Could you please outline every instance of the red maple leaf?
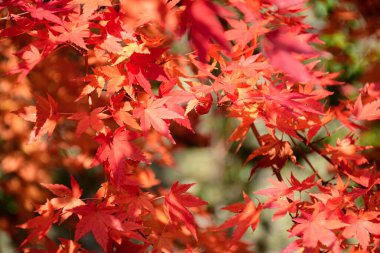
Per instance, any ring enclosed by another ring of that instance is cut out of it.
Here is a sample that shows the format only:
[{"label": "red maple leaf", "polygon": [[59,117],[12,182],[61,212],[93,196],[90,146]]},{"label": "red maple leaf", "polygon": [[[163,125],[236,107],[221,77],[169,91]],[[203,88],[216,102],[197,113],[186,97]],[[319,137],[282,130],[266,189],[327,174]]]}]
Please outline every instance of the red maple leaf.
[{"label": "red maple leaf", "polygon": [[61,19],[56,15],[54,13],[61,11],[63,11],[57,8],[56,9],[53,5],[49,5],[49,3],[42,3],[42,1],[36,1],[37,5],[38,6],[34,6],[29,4],[25,4],[25,11],[29,12],[31,16],[32,17],[39,20],[45,20],[61,25],[63,24]]},{"label": "red maple leaf", "polygon": [[205,62],[207,53],[210,48],[209,41],[212,40],[219,44],[222,48],[228,51],[230,46],[224,35],[224,30],[217,17],[227,17],[225,16],[231,17],[234,15],[222,7],[215,5],[210,1],[199,0],[193,1],[189,1],[185,1],[186,9],[183,15],[182,20],[183,21],[182,26],[180,32],[182,35],[189,27],[190,38],[191,44],[198,50],[198,54],[201,61]]},{"label": "red maple leaf", "polygon": [[301,35],[297,34],[297,31],[292,31],[283,29],[279,29],[266,34],[267,41],[265,45],[265,52],[268,57],[270,62],[274,67],[278,68],[283,71],[296,81],[301,82],[306,82],[312,79],[312,77],[305,65],[302,64],[293,54],[302,54],[310,56],[316,53],[311,46],[307,44],[309,38],[302,37]]},{"label": "red maple leaf", "polygon": [[292,113],[292,114],[299,115],[303,113],[311,113],[319,115],[323,115],[322,110],[323,112],[323,107],[320,103],[315,100],[319,98],[312,95],[300,93],[299,92],[291,91],[292,92],[279,88],[283,88],[285,87],[280,85],[275,88],[270,87],[269,94],[264,95],[266,101],[272,101],[279,104],[286,110]]},{"label": "red maple leaf", "polygon": [[244,166],[248,162],[256,157],[260,156],[264,156],[251,171],[250,178],[252,177],[257,168],[263,168],[271,166],[275,166],[279,169],[282,169],[286,163],[289,158],[293,163],[297,164],[296,159],[293,153],[290,143],[286,141],[281,141],[269,134],[261,136],[259,141],[261,146],[253,151],[247,158],[243,165]]},{"label": "red maple leaf", "polygon": [[125,125],[133,128],[137,130],[141,130],[140,126],[128,111],[131,111],[133,108],[130,103],[131,102],[125,101],[126,93],[124,90],[116,94],[110,98],[110,104],[111,106],[109,108],[112,114],[112,116],[115,121],[120,127],[125,126]]},{"label": "red maple leaf", "polygon": [[23,246],[28,242],[35,238],[37,238],[40,240],[47,234],[53,224],[57,222],[60,214],[59,212],[57,213],[54,212],[54,209],[49,200],[46,205],[47,209],[42,212],[41,215],[36,217],[29,220],[25,223],[21,225],[17,226],[23,229],[30,229],[29,235],[27,237],[20,245],[19,248]]},{"label": "red maple leaf", "polygon": [[110,231],[110,237],[115,241],[118,243],[122,241],[122,237],[130,238],[133,239],[138,240],[142,242],[147,242],[147,240],[139,233],[135,231],[143,228],[143,226],[133,222],[125,221],[122,224],[123,231],[117,230],[114,229]]},{"label": "red maple leaf", "polygon": [[[71,209],[78,206],[86,204],[80,199],[82,194],[82,190],[81,190],[79,185],[75,179],[71,175],[71,189],[64,185],[58,184],[46,184],[42,183],[41,185],[49,190],[59,198],[54,198],[50,200],[49,204],[56,210],[58,209],[62,209],[61,222],[62,222],[68,218],[72,215]],[[46,205],[39,207],[39,213],[42,210],[46,210]]]},{"label": "red maple leaf", "polygon": [[233,233],[231,243],[235,243],[240,240],[240,239],[244,234],[250,226],[254,232],[260,220],[260,216],[263,206],[260,204],[256,207],[255,203],[251,200],[247,194],[243,192],[244,199],[245,203],[232,204],[223,208],[224,210],[228,210],[232,212],[237,213],[236,215],[230,218],[217,228],[220,229],[224,229],[232,227],[237,226],[237,227]]},{"label": "red maple leaf", "polygon": [[113,134],[109,129],[106,134],[101,133],[94,139],[101,144],[98,149],[94,160],[92,166],[93,166],[101,162],[105,165],[106,171],[109,175],[112,182],[116,184],[117,187],[121,186],[121,183],[125,174],[124,168],[126,164],[126,159],[137,161],[146,161],[144,154],[140,150],[132,141],[140,136],[137,133],[126,130],[124,127],[117,128]]},{"label": "red maple leaf", "polygon": [[177,180],[172,186],[170,190],[169,194],[165,195],[165,205],[169,214],[171,222],[183,222],[187,228],[191,233],[197,241],[196,227],[193,215],[191,213],[186,207],[194,207],[209,204],[198,197],[193,196],[186,192],[190,187],[195,184],[179,184]]},{"label": "red maple leaf", "polygon": [[253,192],[256,194],[263,195],[269,197],[265,202],[263,208],[277,209],[273,216],[272,221],[282,217],[287,213],[297,212],[296,206],[300,201],[294,199],[293,189],[289,188],[284,181],[279,181],[269,178],[268,180],[274,187],[261,190]]},{"label": "red maple leaf", "polygon": [[63,26],[52,26],[51,29],[59,33],[59,34],[56,38],[57,42],[60,43],[72,43],[82,49],[87,49],[84,39],[85,38],[89,37],[90,33],[89,28],[89,24],[81,20],[77,17],[75,18],[71,15],[72,20],[68,21],[63,21]]},{"label": "red maple leaf", "polygon": [[334,164],[340,164],[345,166],[349,164],[362,165],[368,163],[368,160],[360,152],[367,149],[371,148],[371,146],[359,146],[357,143],[357,138],[354,137],[353,134],[349,134],[343,140],[337,139],[335,147],[326,143],[326,148],[322,152],[325,154],[331,154],[331,159]]},{"label": "red maple leaf", "polygon": [[256,45],[257,37],[262,34],[268,31],[268,30],[269,29],[265,28],[265,24],[269,21],[263,20],[265,21],[258,21],[253,24],[249,26],[245,21],[241,20],[228,19],[228,21],[232,28],[229,30],[225,32],[225,35],[228,40],[235,40],[238,45],[239,45],[243,48],[247,46],[249,42],[253,40],[253,46],[255,46]]},{"label": "red maple leaf", "polygon": [[299,181],[294,177],[293,173],[291,173],[291,177],[290,181],[291,187],[288,189],[291,189],[292,193],[294,191],[300,191],[300,192],[311,188],[316,185],[322,180],[320,178],[316,183],[315,180],[315,174],[312,175],[308,177],[301,182]]},{"label": "red maple leaf", "polygon": [[287,185],[284,181],[280,181],[270,178],[268,178],[268,180],[273,186],[274,187],[265,189],[257,191],[253,192],[256,194],[257,194],[270,197],[271,200],[276,200],[284,196],[293,199],[293,192]]},{"label": "red maple leaf", "polygon": [[94,74],[88,75],[83,78],[83,81],[87,83],[87,85],[83,87],[83,91],[82,89],[80,96],[74,101],[77,101],[88,95],[94,91],[96,91],[99,97],[101,95],[103,91],[106,87],[106,78],[105,74],[101,71],[101,67],[95,67],[97,68],[93,68],[93,70]]},{"label": "red maple leaf", "polygon": [[18,63],[19,64],[9,71],[10,74],[13,74],[20,73],[20,76],[18,78],[19,82],[20,81],[29,74],[30,71],[42,60],[44,56],[35,45],[31,44],[31,45],[19,51],[16,55],[18,55],[22,60],[22,61]]},{"label": "red maple leaf", "polygon": [[113,53],[118,54],[121,52],[123,52],[123,48],[120,44],[120,39],[116,37],[109,34],[107,34],[105,39],[104,39],[102,43],[99,43],[99,48],[101,48],[109,52]]},{"label": "red maple leaf", "polygon": [[165,120],[172,119],[183,119],[184,117],[176,112],[169,109],[165,107],[165,104],[169,98],[165,97],[160,99],[149,99],[147,103],[146,107],[135,108],[133,116],[140,119],[141,127],[143,131],[148,131],[152,127],[159,133],[167,137],[173,141],[170,135],[168,124]]},{"label": "red maple leaf", "polygon": [[128,205],[128,209],[126,213],[125,214],[128,219],[131,219],[136,220],[146,215],[154,213],[155,210],[152,201],[153,196],[151,194],[143,193],[145,194],[125,193],[127,194],[118,195],[118,198],[116,198],[114,204],[124,205]]},{"label": "red maple leaf", "polygon": [[89,202],[87,205],[75,207],[72,211],[73,213],[77,214],[80,219],[76,226],[75,237],[75,241],[77,241],[85,235],[91,231],[95,239],[102,248],[104,252],[107,252],[107,246],[109,239],[109,233],[113,230],[120,231],[124,231],[122,221],[113,214],[120,210],[118,208],[106,206],[102,203],[97,205],[93,202]]},{"label": "red maple leaf", "polygon": [[172,241],[174,236],[173,233],[164,231],[159,234],[152,234],[151,237],[152,238],[154,243],[153,244],[152,253],[163,253],[161,252],[167,253],[174,252],[173,245]]},{"label": "red maple leaf", "polygon": [[43,97],[38,95],[34,95],[36,102],[36,124],[33,130],[30,135],[30,142],[35,141],[43,136],[43,135],[48,134],[49,137],[54,130],[59,119],[60,115],[58,112],[58,105],[56,101],[48,94],[48,99],[43,98]]},{"label": "red maple leaf", "polygon": [[371,191],[373,187],[379,184],[380,184],[380,171],[378,172],[376,171],[375,166],[376,165],[374,165],[369,168],[358,170],[351,174],[347,173],[346,173],[352,180],[361,185],[365,187],[365,191],[367,192]]},{"label": "red maple leaf", "polygon": [[106,86],[104,87],[106,90],[108,94],[112,94],[118,91],[126,84],[128,84],[127,81],[125,74],[124,76],[122,70],[123,66],[121,65],[117,65],[119,66],[106,66],[98,67],[97,69],[105,78],[106,82]]},{"label": "red maple leaf", "polygon": [[78,121],[76,132],[77,136],[79,136],[86,130],[90,127],[91,128],[98,132],[104,128],[105,126],[102,120],[110,117],[109,115],[102,113],[105,107],[98,107],[100,108],[96,108],[92,111],[90,113],[86,112],[80,112],[76,113],[69,117],[67,118],[69,119],[78,120],[79,122]]},{"label": "red maple leaf", "polygon": [[128,71],[128,78],[130,86],[136,81],[147,93],[153,96],[153,94],[149,80],[163,81],[167,81],[168,80],[167,76],[164,71],[163,67],[157,63],[157,58],[158,60],[167,49],[161,48],[151,48],[149,54],[137,53],[136,52],[131,55],[129,60],[126,64]]}]

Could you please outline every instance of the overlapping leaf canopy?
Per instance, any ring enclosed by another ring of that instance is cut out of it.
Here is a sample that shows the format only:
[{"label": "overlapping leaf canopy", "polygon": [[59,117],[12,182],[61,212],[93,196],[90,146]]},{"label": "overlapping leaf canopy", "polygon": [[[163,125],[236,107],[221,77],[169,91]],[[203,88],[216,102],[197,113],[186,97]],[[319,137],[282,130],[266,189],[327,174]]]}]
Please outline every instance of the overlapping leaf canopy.
[{"label": "overlapping leaf canopy", "polygon": [[[28,142],[44,143],[47,137],[52,150],[58,141],[63,148],[74,142],[82,153],[92,157],[78,156],[74,163],[81,168],[101,165],[106,179],[95,195],[88,200],[81,199],[82,192],[76,180],[71,177],[71,188],[58,184],[40,183],[57,196],[36,209],[39,215],[19,226],[30,233],[19,247],[27,252],[37,240],[45,251],[59,252],[70,247],[73,252],[82,250],[81,239],[90,232],[104,252],[125,252],[132,249],[136,252],[174,252],[179,250],[217,252],[249,252],[249,244],[240,241],[250,226],[254,230],[259,226],[261,213],[268,209],[275,209],[274,219],[289,215],[293,223],[288,235],[298,238],[283,251],[297,250],[313,252],[322,250],[337,253],[348,249],[353,252],[374,250],[380,246],[379,234],[379,174],[376,167],[361,152],[371,147],[357,145],[357,137],[365,122],[379,120],[379,94],[368,84],[352,99],[346,99],[334,107],[325,106],[330,95],[329,86],[344,85],[334,80],[336,74],[325,73],[318,64],[320,53],[312,46],[321,43],[304,20],[305,2],[301,0],[232,0],[221,3],[208,0],[86,1],[78,0],[30,1],[12,0],[0,4],[3,24],[0,35],[6,41],[24,40],[15,46],[17,59],[7,73],[17,83],[24,83],[43,62],[55,62],[45,74],[53,82],[73,73],[74,77],[54,89],[44,82],[41,89],[32,91],[35,104],[13,109],[14,113],[35,124]],[[206,207],[207,202],[187,192],[193,184],[174,183],[169,190],[161,187],[150,166],[155,163],[172,164],[170,148],[177,142],[172,128],[177,125],[196,133],[191,119],[215,110],[239,122],[229,138],[229,142],[244,142],[251,130],[260,145],[246,159],[245,165],[255,161],[251,176],[259,169],[270,168],[277,179],[270,179],[274,187],[257,191],[255,195],[265,195],[267,199],[260,201],[243,192],[244,202],[228,205],[224,208],[236,215],[217,226]],[[310,175],[303,181],[292,174],[288,182],[281,173],[286,163],[290,162],[305,170],[297,161],[302,154],[301,143],[305,149],[316,153],[330,164],[333,172],[326,177],[306,159]],[[60,245],[50,242],[47,235],[53,224],[59,225],[68,220],[75,224],[73,238],[62,239]],[[327,132],[326,125],[335,119],[351,132],[334,146],[321,143],[323,138],[334,133]],[[60,68],[63,60],[55,57],[60,51],[69,48],[74,53],[81,69]],[[175,50],[174,44],[187,37],[187,51]],[[257,131],[257,122],[262,122],[264,130]],[[228,228],[236,227],[229,238]],[[202,226],[197,218],[207,220]],[[221,249],[221,242],[231,241]],[[86,138],[86,142],[77,142],[78,138]],[[355,238],[357,243],[351,243],[350,238]],[[317,133],[324,137],[316,140]]]}]

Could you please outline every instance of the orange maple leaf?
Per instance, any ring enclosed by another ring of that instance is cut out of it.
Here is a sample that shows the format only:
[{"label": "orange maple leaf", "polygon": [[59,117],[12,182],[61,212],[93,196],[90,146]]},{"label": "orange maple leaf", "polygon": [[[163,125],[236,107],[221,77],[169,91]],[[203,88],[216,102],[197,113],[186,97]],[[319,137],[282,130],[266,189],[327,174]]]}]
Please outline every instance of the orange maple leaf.
[{"label": "orange maple leaf", "polygon": [[104,128],[105,126],[102,120],[110,117],[109,115],[102,113],[105,107],[98,107],[100,108],[96,108],[92,111],[90,113],[86,112],[80,112],[76,113],[69,117],[67,118],[70,119],[77,120],[79,121],[77,125],[76,134],[78,136],[80,136],[86,129],[90,127],[91,128],[98,132]]}]

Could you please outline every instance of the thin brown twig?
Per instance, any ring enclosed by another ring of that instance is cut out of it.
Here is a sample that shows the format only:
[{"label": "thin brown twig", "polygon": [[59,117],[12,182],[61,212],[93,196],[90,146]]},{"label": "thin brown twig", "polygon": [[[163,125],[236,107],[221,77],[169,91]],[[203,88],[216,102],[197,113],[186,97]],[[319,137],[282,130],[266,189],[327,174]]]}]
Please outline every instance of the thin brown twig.
[{"label": "thin brown twig", "polygon": [[335,164],[334,164],[330,158],[324,154],[322,152],[319,148],[315,146],[312,143],[308,143],[306,138],[300,134],[301,133],[296,132],[297,136],[303,141],[305,145],[312,149],[313,151],[317,153],[321,156],[332,165],[335,166],[340,166]]},{"label": "thin brown twig", "polygon": [[[262,146],[262,143],[260,141],[260,137],[261,137],[254,123],[251,124],[251,129],[257,140],[260,146]],[[283,179],[281,174],[279,170],[279,169],[272,165],[272,170],[273,172],[276,176],[279,181],[283,182]]]},{"label": "thin brown twig", "polygon": [[296,143],[293,137],[291,136],[289,136],[296,149],[297,149],[302,157],[312,170],[319,179],[323,179],[322,178],[314,167],[310,161],[300,148]]}]

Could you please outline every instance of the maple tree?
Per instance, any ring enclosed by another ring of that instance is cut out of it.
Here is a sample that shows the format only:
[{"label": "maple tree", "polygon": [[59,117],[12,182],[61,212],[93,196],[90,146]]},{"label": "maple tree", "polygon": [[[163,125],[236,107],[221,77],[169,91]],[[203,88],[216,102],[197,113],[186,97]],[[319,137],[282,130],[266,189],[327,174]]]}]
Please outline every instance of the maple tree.
[{"label": "maple tree", "polygon": [[[19,197],[27,214],[34,208],[37,214],[17,227],[27,231],[28,235],[20,241],[19,250],[26,252],[87,252],[85,239],[90,233],[102,252],[250,252],[253,246],[242,239],[247,230],[256,231],[264,212],[274,208],[273,221],[288,215],[292,225],[286,230],[293,241],[281,252],[375,252],[380,246],[380,173],[375,163],[365,153],[371,146],[361,146],[358,139],[369,123],[380,119],[380,94],[378,84],[368,83],[360,88],[335,80],[338,74],[325,72],[320,63],[321,52],[316,49],[321,43],[311,26],[305,23],[305,0],[235,0],[223,1],[199,0],[149,0],[145,1],[103,0],[92,1],[76,0],[11,0],[0,3],[2,56],[8,59],[0,68],[5,75],[1,92],[8,102],[4,104],[7,126],[14,131],[2,131],[2,138],[18,145],[2,162],[2,170],[14,177],[4,187],[9,193],[28,192],[33,198]],[[197,197],[189,192],[194,183],[176,182],[166,189],[156,176],[155,164],[173,166],[172,150],[181,144],[180,131],[195,137],[198,129],[194,126],[206,115],[215,111],[238,122],[226,142],[237,143],[237,153],[248,138],[256,138],[258,146],[245,157],[243,166],[252,165],[248,179],[254,185],[256,171],[267,169],[275,176],[268,179],[273,187],[243,193],[244,203],[226,203],[223,209],[235,214],[218,225],[212,208],[208,208],[208,200]],[[81,171],[102,168],[98,175],[102,182],[92,195],[82,194],[86,189],[75,179]],[[45,168],[55,165],[69,168],[71,187],[55,183]],[[337,86],[355,90],[355,96],[343,98],[335,105],[328,102],[333,93],[330,88]],[[65,227],[74,232],[68,238],[51,238],[52,227]],[[313,152],[329,164],[318,168],[306,156]],[[284,172],[285,164],[294,164],[289,179]],[[323,142],[330,136],[339,136],[335,144]],[[303,170],[309,176],[297,179],[297,170]],[[176,43],[185,39],[184,49],[176,49]],[[329,124],[334,122],[340,126],[330,131]],[[49,196],[43,189],[49,190],[55,197]],[[23,105],[14,106],[21,99]]]}]

